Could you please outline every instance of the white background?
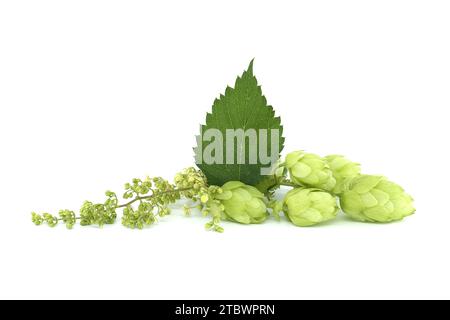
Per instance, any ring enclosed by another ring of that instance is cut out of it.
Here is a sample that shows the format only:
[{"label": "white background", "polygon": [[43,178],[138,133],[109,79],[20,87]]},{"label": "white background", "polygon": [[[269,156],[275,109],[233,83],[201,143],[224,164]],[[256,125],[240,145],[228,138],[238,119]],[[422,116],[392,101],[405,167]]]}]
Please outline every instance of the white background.
[{"label": "white background", "polygon": [[[273,299],[327,298],[450,298],[450,266],[449,153],[448,149],[450,93],[450,5],[448,1],[153,1],[1,1],[0,14],[0,298],[187,298]],[[285,125],[286,152],[301,149],[320,154],[339,153],[361,163],[366,173],[383,174],[402,185],[416,200],[417,214],[399,223],[384,225],[354,223],[342,217],[332,223],[312,228],[297,228],[285,221],[249,226],[225,223],[225,234],[203,231],[204,217],[183,218],[181,210],[145,231],[129,230],[117,224],[101,230],[93,227],[75,229],[36,227],[30,221],[31,210],[56,212],[61,208],[77,209],[85,199],[102,201],[104,189],[121,190],[123,183],[148,174],[172,178],[177,171],[192,164],[194,137],[213,101],[255,57],[255,72],[266,96]]]}]

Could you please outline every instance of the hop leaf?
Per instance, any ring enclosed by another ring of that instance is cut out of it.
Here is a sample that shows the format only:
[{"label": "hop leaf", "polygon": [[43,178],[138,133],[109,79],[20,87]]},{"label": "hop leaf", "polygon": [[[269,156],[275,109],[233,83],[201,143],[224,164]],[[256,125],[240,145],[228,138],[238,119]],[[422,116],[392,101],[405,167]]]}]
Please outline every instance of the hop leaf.
[{"label": "hop leaf", "polygon": [[[271,139],[270,130],[274,129],[279,131],[279,140],[273,143],[278,144],[278,152],[282,151],[284,144],[284,139],[282,136],[282,129],[280,117],[275,117],[273,108],[267,104],[266,98],[262,94],[261,88],[258,84],[256,78],[253,74],[253,60],[242,76],[237,78],[234,88],[227,87],[224,95],[214,101],[212,109],[212,113],[208,113],[206,119],[206,125],[202,125],[202,132],[206,132],[209,129],[216,129],[220,131],[223,137],[226,137],[226,129],[241,129],[245,131],[249,129],[266,129],[268,142],[267,150],[267,154],[271,155]],[[202,160],[200,164],[197,158],[197,165],[205,174],[210,185],[222,185],[229,181],[240,181],[246,184],[253,186],[267,176],[261,175],[261,168],[265,168],[270,166],[270,164],[262,163],[258,156],[255,164],[250,164],[249,157],[249,144],[247,140],[244,148],[234,148],[233,158],[235,164],[226,164],[226,159],[220,164],[217,163],[209,164]],[[197,154],[203,154],[203,144],[199,142],[195,149]],[[225,157],[226,143],[225,138],[223,141],[223,154]],[[237,159],[244,159],[243,164],[238,163]],[[259,146],[255,146],[258,154],[259,154]]]},{"label": "hop leaf", "polygon": [[348,190],[341,195],[340,201],[342,210],[352,218],[359,221],[378,222],[387,222],[399,220],[414,213],[415,209],[413,205],[413,199],[398,185],[381,176],[363,175],[352,180]]}]

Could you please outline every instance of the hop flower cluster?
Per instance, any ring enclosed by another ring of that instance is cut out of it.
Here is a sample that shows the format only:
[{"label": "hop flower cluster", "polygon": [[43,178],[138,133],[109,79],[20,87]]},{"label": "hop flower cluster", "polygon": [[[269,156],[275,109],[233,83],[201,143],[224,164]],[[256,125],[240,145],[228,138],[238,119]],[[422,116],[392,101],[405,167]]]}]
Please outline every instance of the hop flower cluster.
[{"label": "hop flower cluster", "polygon": [[32,214],[32,221],[36,226],[45,223],[50,227],[55,227],[60,222],[64,223],[68,229],[72,229],[76,223],[77,220],[80,220],[80,226],[96,225],[100,227],[106,224],[111,224],[115,223],[117,216],[116,212],[118,201],[116,194],[110,191],[106,191],[106,199],[104,203],[99,203],[95,204],[89,201],[85,201],[80,209],[80,215],[78,218],[73,210],[59,210],[59,218],[48,213],[44,213],[41,215],[34,212]]},{"label": "hop flower cluster", "polygon": [[343,211],[350,217],[358,221],[379,222],[388,222],[400,220],[414,213],[413,199],[398,185],[381,176],[362,175],[359,164],[353,162],[340,155],[332,155],[322,158],[317,155],[298,151],[287,154],[285,165],[289,172],[290,180],[295,188],[287,193],[282,203],[276,202],[270,205],[276,215],[281,209],[293,224],[300,226],[310,226],[333,219],[339,211],[338,202]]},{"label": "hop flower cluster", "polygon": [[[129,199],[133,198],[133,200],[123,206],[122,225],[126,227],[134,229],[135,228],[142,229],[146,226],[152,225],[156,222],[158,217],[163,217],[170,214],[170,209],[168,206],[180,199],[180,193],[171,183],[164,179],[159,177],[152,178],[148,177],[144,180],[138,179],[133,179],[132,183],[125,184],[125,188],[124,199]],[[137,209],[132,205],[137,202],[138,204]]]},{"label": "hop flower cluster", "polygon": [[73,227],[76,223],[76,216],[74,211],[68,210],[60,210],[59,213],[59,215],[63,223],[66,225],[67,229],[72,229]]},{"label": "hop flower cluster", "polygon": [[224,213],[225,207],[219,199],[220,196],[223,192],[223,188],[216,186],[210,186],[206,191],[199,194],[200,205],[203,216],[207,217],[207,216],[211,217],[211,220],[205,224],[205,230],[212,230],[218,232],[223,232],[224,230],[222,226],[221,227],[221,222],[225,217]]},{"label": "hop flower cluster", "polygon": [[85,201],[80,210],[80,225],[85,226],[92,225],[96,225],[100,227],[104,226],[106,224],[113,224],[116,220],[117,216],[116,211],[118,200],[116,194],[110,191],[105,192],[107,199],[104,203],[100,203],[96,204],[89,201]]},{"label": "hop flower cluster", "polygon": [[59,213],[59,218],[55,216],[48,213],[44,213],[41,215],[34,212],[32,214],[32,222],[36,225],[41,225],[44,223],[48,225],[49,227],[53,227],[57,226],[60,221],[61,221],[65,224],[68,229],[72,229],[76,222],[75,212],[68,210],[60,210]]},{"label": "hop flower cluster", "polygon": [[[58,217],[47,213],[42,214],[32,213],[32,222],[37,225],[46,224],[53,228],[61,221],[71,230],[79,219],[81,226],[113,224],[117,218],[117,209],[123,209],[122,226],[134,229],[142,229],[155,223],[161,218],[171,213],[170,206],[182,198],[188,199],[193,204],[183,206],[186,216],[190,216],[194,208],[212,219],[205,224],[205,229],[223,233],[221,221],[226,220],[244,224],[256,224],[264,222],[269,217],[269,208],[275,218],[280,219],[279,213],[283,212],[289,221],[298,226],[306,227],[332,220],[337,216],[340,208],[350,217],[358,221],[377,222],[387,222],[399,220],[414,213],[413,200],[401,187],[381,176],[362,175],[360,165],[340,155],[331,155],[324,157],[302,151],[296,151],[287,155],[285,161],[279,163],[268,183],[265,195],[255,187],[236,181],[230,181],[221,186],[208,185],[206,178],[201,171],[191,167],[183,170],[175,176],[173,184],[160,177],[137,179],[125,184],[123,198],[127,202],[120,204],[115,192],[107,191],[105,203],[84,202],[77,217],[74,211],[60,209]],[[274,189],[282,185],[293,187],[285,196],[281,202],[273,199]]]},{"label": "hop flower cluster", "polygon": [[202,195],[208,195],[208,187],[207,183],[206,178],[202,172],[192,167],[188,167],[190,168],[185,169],[176,175],[174,179],[175,186],[180,190],[181,196],[194,201],[199,201]]},{"label": "hop flower cluster", "polygon": [[157,220],[157,216],[163,217],[170,214],[170,209],[165,207],[159,209],[155,213],[155,206],[149,202],[141,202],[136,211],[131,205],[124,208],[122,219],[122,224],[127,227],[133,229],[135,228],[142,229],[146,226],[154,224]]},{"label": "hop flower cluster", "polygon": [[206,216],[211,216],[211,221],[206,224],[207,229],[222,232],[221,222],[224,208],[216,196],[222,193],[222,189],[217,186],[208,186],[205,177],[202,172],[191,167],[184,170],[177,174],[173,184],[162,178],[158,177],[141,179],[135,178],[124,186],[123,200],[129,201],[120,205],[115,192],[106,191],[107,200],[103,203],[94,203],[90,201],[85,201],[80,210],[77,217],[74,211],[64,210],[59,211],[59,218],[48,213],[40,214],[32,212],[32,222],[36,225],[46,224],[51,227],[55,227],[61,220],[71,230],[78,219],[81,226],[113,224],[117,218],[117,209],[123,208],[122,223],[125,227],[142,229],[147,226],[154,224],[158,219],[170,214],[170,205],[183,197],[195,203],[194,206],[185,206],[185,212],[189,216],[193,208],[197,208]]}]

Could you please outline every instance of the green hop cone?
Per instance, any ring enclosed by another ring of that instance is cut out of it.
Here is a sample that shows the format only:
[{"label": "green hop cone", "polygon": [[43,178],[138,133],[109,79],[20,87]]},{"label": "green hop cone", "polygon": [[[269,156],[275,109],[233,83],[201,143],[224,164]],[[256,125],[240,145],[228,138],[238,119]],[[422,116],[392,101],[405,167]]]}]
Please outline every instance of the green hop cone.
[{"label": "green hop cone", "polygon": [[341,196],[340,201],[342,210],[353,219],[361,221],[376,222],[389,222],[399,220],[414,213],[415,209],[413,205],[413,199],[398,185],[388,180],[382,176],[362,175],[352,180],[349,186],[349,190],[344,192]]},{"label": "green hop cone", "polygon": [[284,210],[289,220],[295,225],[305,227],[315,225],[335,218],[339,210],[336,199],[334,196],[327,192],[318,189],[310,188],[296,188],[287,193],[284,199]]},{"label": "green hop cone", "polygon": [[244,224],[259,223],[263,222],[268,216],[263,194],[254,187],[250,186],[238,181],[231,181],[224,184],[222,188],[222,192],[215,197],[222,203],[225,216],[231,220]]},{"label": "green hop cone", "polygon": [[360,164],[353,162],[349,160],[343,156],[339,155],[329,155],[324,158],[328,164],[336,181],[336,184],[332,191],[335,194],[341,194],[346,188],[346,187],[351,180],[359,175],[360,175]]},{"label": "green hop cone", "polygon": [[303,185],[330,191],[335,187],[336,181],[328,164],[325,160],[317,155],[300,151],[295,151],[288,154],[285,161],[286,167],[289,171],[291,181],[299,185]]}]

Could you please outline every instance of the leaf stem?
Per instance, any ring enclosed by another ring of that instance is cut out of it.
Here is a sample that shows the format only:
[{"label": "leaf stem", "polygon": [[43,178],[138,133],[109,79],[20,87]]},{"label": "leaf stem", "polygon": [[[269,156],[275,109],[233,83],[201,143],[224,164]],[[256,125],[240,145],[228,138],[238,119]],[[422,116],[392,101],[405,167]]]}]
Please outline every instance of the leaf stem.
[{"label": "leaf stem", "polygon": [[[80,217],[75,217],[75,220],[79,220],[82,218]],[[57,218],[58,221],[63,221],[63,219],[61,218]]]}]

